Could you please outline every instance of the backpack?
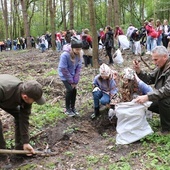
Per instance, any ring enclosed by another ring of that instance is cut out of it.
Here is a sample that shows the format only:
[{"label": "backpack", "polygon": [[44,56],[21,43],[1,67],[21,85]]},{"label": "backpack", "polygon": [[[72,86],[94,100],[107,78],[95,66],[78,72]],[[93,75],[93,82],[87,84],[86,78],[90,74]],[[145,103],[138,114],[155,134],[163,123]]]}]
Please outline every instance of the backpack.
[{"label": "backpack", "polygon": [[113,40],[111,39],[109,39],[107,46],[107,48],[113,48]]},{"label": "backpack", "polygon": [[89,43],[86,38],[82,40],[82,49],[89,49],[90,46]]}]

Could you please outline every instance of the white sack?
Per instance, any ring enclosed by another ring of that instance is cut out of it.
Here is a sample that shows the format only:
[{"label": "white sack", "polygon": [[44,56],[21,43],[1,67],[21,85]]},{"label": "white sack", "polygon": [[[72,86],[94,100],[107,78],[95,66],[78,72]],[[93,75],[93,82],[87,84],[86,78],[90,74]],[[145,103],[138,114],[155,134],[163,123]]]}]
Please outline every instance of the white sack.
[{"label": "white sack", "polygon": [[139,140],[147,135],[154,133],[146,119],[146,115],[145,112],[152,102],[147,102],[143,104],[139,104],[132,101],[130,102],[123,102],[116,105],[115,109],[117,118],[118,118],[116,130],[117,130],[116,140],[116,144],[129,144]]},{"label": "white sack", "polygon": [[46,39],[45,42],[46,49],[48,49],[48,41]]},{"label": "white sack", "polygon": [[122,64],[124,60],[122,56],[122,54],[120,50],[121,49],[117,49],[113,56],[113,60],[115,64]]},{"label": "white sack", "polygon": [[135,51],[135,55],[140,55],[141,53],[141,46],[140,41],[135,41],[134,44]]},{"label": "white sack", "polygon": [[130,43],[127,37],[128,36],[123,35],[119,35],[118,38],[118,40],[120,44],[120,48],[124,50],[130,48]]}]

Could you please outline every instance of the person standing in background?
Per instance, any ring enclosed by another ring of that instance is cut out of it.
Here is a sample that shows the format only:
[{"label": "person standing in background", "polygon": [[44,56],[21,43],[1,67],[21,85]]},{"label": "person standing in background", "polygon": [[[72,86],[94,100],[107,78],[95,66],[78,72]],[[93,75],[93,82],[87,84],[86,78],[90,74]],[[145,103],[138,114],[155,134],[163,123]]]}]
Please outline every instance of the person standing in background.
[{"label": "person standing in background", "polygon": [[158,33],[157,42],[157,46],[160,46],[162,43],[162,37],[163,27],[159,19],[157,20],[156,21],[156,30]]},{"label": "person standing in background", "polygon": [[106,51],[106,56],[110,57],[109,58],[109,64],[113,64],[112,51],[112,50],[114,47],[114,40],[113,36],[114,36],[112,29],[110,26],[107,26],[105,29],[105,33],[106,31],[105,35],[105,39],[104,44]]},{"label": "person standing in background", "polygon": [[77,85],[79,81],[80,77],[80,74],[82,66],[81,54],[82,48],[82,41],[77,38],[78,37],[73,36],[71,39],[71,49],[63,52],[60,57],[60,59],[58,67],[58,71],[60,78],[64,85],[66,89],[65,104],[66,109],[65,114],[71,117],[77,115],[78,113],[75,108],[76,97],[77,93]]},{"label": "person standing in background", "polygon": [[163,32],[162,36],[164,37],[162,37],[163,47],[164,45],[167,49],[168,45],[169,39],[167,38],[169,33],[170,33],[170,25],[168,25],[168,21],[166,18],[163,22]]}]

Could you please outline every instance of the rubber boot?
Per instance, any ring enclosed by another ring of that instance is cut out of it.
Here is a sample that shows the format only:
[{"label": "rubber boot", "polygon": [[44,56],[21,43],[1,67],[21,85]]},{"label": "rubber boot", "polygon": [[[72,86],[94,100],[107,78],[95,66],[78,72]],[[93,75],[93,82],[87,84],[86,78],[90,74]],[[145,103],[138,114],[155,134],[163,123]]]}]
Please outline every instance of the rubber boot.
[{"label": "rubber boot", "polygon": [[93,119],[97,118],[100,114],[99,109],[99,107],[98,107],[94,109],[94,112],[91,116],[92,120]]}]

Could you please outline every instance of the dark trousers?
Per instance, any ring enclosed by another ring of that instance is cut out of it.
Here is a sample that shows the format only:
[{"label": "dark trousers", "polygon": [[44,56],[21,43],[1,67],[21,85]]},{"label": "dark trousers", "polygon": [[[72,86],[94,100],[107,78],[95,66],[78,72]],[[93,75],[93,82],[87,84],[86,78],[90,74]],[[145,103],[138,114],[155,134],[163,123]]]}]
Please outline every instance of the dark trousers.
[{"label": "dark trousers", "polygon": [[92,57],[92,56],[83,55],[85,67],[88,67],[88,63],[89,65],[90,63],[93,68]]},{"label": "dark trousers", "polygon": [[164,45],[167,49],[168,45],[169,39],[167,39],[167,35],[163,35],[162,39],[163,47]]},{"label": "dark trousers", "polygon": [[3,129],[1,119],[0,122],[0,149],[5,149],[6,147],[5,139],[4,138],[3,133]]},{"label": "dark trousers", "polygon": [[150,107],[147,109],[153,112],[158,113],[160,116],[160,121],[162,129],[163,130],[167,131],[166,130],[170,131],[170,96],[169,98],[163,99],[152,103]]},{"label": "dark trousers", "polygon": [[111,55],[112,49],[111,47],[108,48],[106,48],[106,53],[109,58],[109,64],[113,64],[112,53]]},{"label": "dark trousers", "polygon": [[63,81],[64,85],[65,85],[66,91],[65,101],[66,109],[74,109],[75,108],[75,104],[77,92],[77,89],[76,88],[72,88],[72,87],[67,81]]},{"label": "dark trousers", "polygon": [[[21,142],[21,138],[19,126],[19,120],[20,110],[18,106],[16,109],[2,109],[12,115],[14,117],[15,129],[15,148],[18,149],[22,149],[23,144]],[[3,136],[3,132],[2,123],[0,120],[0,148],[6,148],[5,141]]]}]

